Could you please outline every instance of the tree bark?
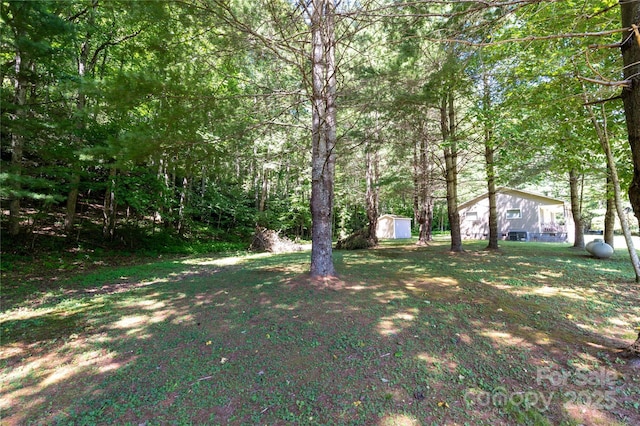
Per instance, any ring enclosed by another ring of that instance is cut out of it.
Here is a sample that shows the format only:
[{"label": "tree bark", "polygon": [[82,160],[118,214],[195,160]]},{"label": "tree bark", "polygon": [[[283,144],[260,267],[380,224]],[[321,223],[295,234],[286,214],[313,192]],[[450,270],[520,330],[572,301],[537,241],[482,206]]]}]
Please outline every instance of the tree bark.
[{"label": "tree bark", "polygon": [[496,194],[496,177],[494,155],[495,151],[492,124],[490,120],[491,110],[491,97],[489,81],[489,77],[487,73],[483,71],[483,88],[484,134],[485,160],[485,166],[487,182],[489,207],[489,241],[486,249],[491,250],[499,250],[499,244],[497,207]]},{"label": "tree bark", "polygon": [[614,191],[609,168],[607,167],[608,172],[607,177],[606,207],[606,211],[604,221],[604,233],[603,231],[604,242],[608,244],[612,247],[614,247],[614,240],[615,222],[616,208],[615,204]]},{"label": "tree bark", "polygon": [[638,333],[638,336],[634,343],[627,347],[622,350],[621,355],[628,358],[640,358],[640,333]]},{"label": "tree bark", "polygon": [[[86,96],[82,87],[83,81],[87,73],[89,65],[89,54],[91,38],[91,33],[88,31],[80,48],[78,59],[78,74],[81,86],[78,92],[76,106],[79,118],[77,126],[78,130],[83,130],[85,126],[83,114],[86,106]],[[64,228],[68,234],[73,228],[76,215],[77,201],[79,193],[80,176],[78,160],[73,158],[72,171],[72,175],[70,181],[70,189],[67,198]],[[90,25],[94,25],[94,12],[99,3],[94,2],[90,11],[88,21]]]},{"label": "tree bark", "polygon": [[269,182],[268,177],[269,173],[269,169],[265,165],[263,168],[262,179],[261,190],[258,211],[260,212],[264,212],[266,207],[266,201],[268,196]]},{"label": "tree bark", "polygon": [[420,218],[421,217],[420,200],[419,196],[420,192],[420,180],[421,176],[420,171],[420,164],[418,158],[418,152],[421,142],[414,142],[413,145],[413,201],[414,219],[415,223],[421,223]]},{"label": "tree bark", "polygon": [[334,31],[335,0],[312,0],[310,20],[312,36],[311,68],[312,72],[312,189],[311,204],[312,226],[312,243],[310,272],[312,277],[329,277],[335,275],[332,254],[332,234],[335,163],[336,125],[336,106],[335,102],[336,90],[335,38]]},{"label": "tree bark", "polygon": [[[64,228],[68,234],[73,228],[76,215],[77,201],[79,193],[80,176],[79,167],[77,164],[77,159],[73,159],[75,160],[71,166],[72,170],[72,175],[70,181],[70,189],[67,198]],[[90,47],[91,34],[87,33],[84,41],[81,46],[78,58],[78,75],[82,83],[87,71],[89,51]],[[82,86],[78,92],[78,96],[76,104],[76,108],[79,116],[78,129],[82,130],[85,128],[83,115],[86,104],[86,97]],[[90,14],[89,22],[93,25],[93,9],[98,6],[95,2]]]},{"label": "tree bark", "polygon": [[371,244],[374,246],[378,244],[378,239],[376,234],[378,218],[378,153],[376,149],[372,147],[370,142],[368,140],[365,145],[366,179],[366,209],[368,221],[368,233],[367,237]]},{"label": "tree bark", "polygon": [[184,231],[185,214],[187,203],[187,195],[190,183],[189,179],[185,176],[182,180],[182,185],[180,191],[179,201],[178,216],[176,225],[176,229],[179,235],[183,235]]},{"label": "tree bark", "polygon": [[115,191],[117,170],[115,165],[110,167],[110,172],[105,193],[103,209],[103,237],[106,239],[112,240],[115,232],[116,218],[116,204]]},{"label": "tree bark", "polygon": [[429,160],[429,136],[426,130],[426,123],[421,132],[420,142],[418,143],[419,149],[415,148],[416,152],[414,153],[416,165],[415,172],[416,176],[414,180],[416,198],[415,203],[415,212],[416,220],[419,225],[418,245],[427,245],[432,239],[432,234],[431,230],[433,221],[432,172]]},{"label": "tree bark", "polygon": [[569,173],[570,193],[570,197],[572,216],[575,227],[575,235],[573,247],[575,248],[584,249],[585,245],[584,236],[584,222],[581,209],[579,185],[580,177],[578,173],[575,169],[571,169]]},{"label": "tree bark", "polygon": [[634,168],[632,181],[629,190],[629,197],[636,217],[640,220],[640,29],[640,1],[620,1],[622,26],[631,30],[623,34],[621,49],[624,67],[624,78],[631,82],[630,86],[623,88],[622,95],[628,133],[628,139],[631,149]]},{"label": "tree bark", "polygon": [[15,236],[19,234],[20,230],[20,209],[22,196],[21,194],[22,186],[20,180],[22,174],[23,164],[24,137],[20,122],[24,120],[27,89],[28,82],[25,77],[25,60],[23,52],[17,50],[15,56],[15,70],[14,95],[15,113],[11,116],[14,123],[11,134],[11,172],[14,177],[12,185],[9,206],[9,216],[8,231],[9,235]]},{"label": "tree bark", "polygon": [[453,252],[463,252],[460,225],[460,217],[458,209],[457,182],[458,173],[457,166],[457,149],[454,98],[452,92],[447,92],[442,99],[440,108],[441,128],[444,146],[445,170],[447,207],[449,223],[451,231],[451,245],[450,250]]},{"label": "tree bark", "polygon": [[640,284],[640,260],[634,246],[626,214],[622,203],[621,194],[622,193],[617,171],[617,167],[611,149],[606,128],[606,122],[604,129],[600,124],[596,118],[591,105],[587,104],[586,107],[597,134],[599,141],[607,159],[607,164],[609,171],[614,192],[614,197],[616,209],[619,218],[632,265],[635,275],[635,282]]},{"label": "tree bark", "polygon": [[495,176],[493,160],[493,149],[491,148],[485,154],[487,169],[487,184],[488,190],[489,212],[489,241],[486,248],[489,250],[498,250],[499,246],[498,241],[499,241],[497,213],[496,188],[495,181]]},{"label": "tree bark", "polygon": [[64,226],[65,231],[68,233],[72,231],[75,220],[76,214],[76,209],[79,192],[80,174],[75,170],[71,177],[71,188],[67,196],[66,208],[66,212]]}]

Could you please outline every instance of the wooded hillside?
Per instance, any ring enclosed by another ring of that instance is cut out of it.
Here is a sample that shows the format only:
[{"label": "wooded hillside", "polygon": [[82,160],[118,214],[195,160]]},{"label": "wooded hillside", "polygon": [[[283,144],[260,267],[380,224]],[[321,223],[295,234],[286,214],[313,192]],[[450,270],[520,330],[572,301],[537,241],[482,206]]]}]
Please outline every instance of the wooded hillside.
[{"label": "wooded hillside", "polygon": [[1,1],[2,76],[1,178],[3,252],[25,252],[52,246],[51,237],[66,247],[86,243],[136,248],[174,239],[247,242],[258,225],[294,238],[314,239],[312,269],[316,275],[332,275],[331,241],[373,224],[378,214],[391,213],[412,216],[426,242],[432,230],[452,230],[452,251],[461,249],[457,204],[500,184],[532,190],[576,202],[582,228],[589,228],[590,218],[615,209],[607,185],[608,167],[601,144],[603,135],[613,152],[624,197],[630,187],[636,215],[640,210],[635,194],[640,165],[638,152],[640,2],[603,0],[589,2],[503,1],[304,1],[193,0],[158,2],[80,0],[65,2],[37,1]]}]

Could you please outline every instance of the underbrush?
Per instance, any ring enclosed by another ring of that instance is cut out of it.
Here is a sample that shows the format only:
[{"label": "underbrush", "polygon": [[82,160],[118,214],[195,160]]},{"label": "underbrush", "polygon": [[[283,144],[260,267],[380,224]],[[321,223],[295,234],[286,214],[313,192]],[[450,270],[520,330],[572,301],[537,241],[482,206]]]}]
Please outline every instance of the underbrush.
[{"label": "underbrush", "polygon": [[248,237],[244,235],[223,234],[219,232],[212,232],[201,229],[196,232],[180,235],[170,230],[154,230],[134,227],[128,228],[122,227],[111,241],[102,240],[100,233],[89,234],[74,238],[66,238],[56,235],[20,235],[16,237],[2,235],[2,241],[0,269],[3,273],[17,272],[27,274],[32,271],[53,270],[75,270],[93,264],[120,264],[163,255],[189,255],[209,253],[238,252],[246,251],[248,247]]}]

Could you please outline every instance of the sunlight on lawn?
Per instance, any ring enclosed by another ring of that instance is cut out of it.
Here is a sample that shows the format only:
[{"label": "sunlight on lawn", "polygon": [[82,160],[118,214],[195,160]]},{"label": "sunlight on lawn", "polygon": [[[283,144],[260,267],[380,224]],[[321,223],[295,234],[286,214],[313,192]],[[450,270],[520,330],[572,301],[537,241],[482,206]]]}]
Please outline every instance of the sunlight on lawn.
[{"label": "sunlight on lawn", "polygon": [[0,324],[10,320],[13,321],[22,321],[31,319],[36,318],[42,316],[49,315],[57,311],[57,308],[35,309],[30,309],[22,308],[17,310],[3,312],[0,316]]},{"label": "sunlight on lawn", "polygon": [[611,416],[594,406],[596,401],[588,401],[582,404],[577,403],[574,401],[578,398],[570,398],[572,399],[564,404],[564,408],[569,417],[570,417],[574,420],[576,424],[581,424],[593,426],[622,426],[626,424],[612,420]]},{"label": "sunlight on lawn", "polygon": [[[434,276],[429,278],[429,280],[419,281],[414,281],[405,283],[406,288],[412,291],[419,290],[423,291],[432,289],[433,285],[440,287],[451,287],[455,288],[459,285],[459,281],[455,278],[443,276]],[[451,292],[456,290],[450,289]]]},{"label": "sunlight on lawn", "polygon": [[[403,426],[431,423],[470,424],[477,419],[516,421],[526,410],[507,412],[492,405],[461,406],[464,391],[476,388],[487,394],[501,385],[517,396],[527,392],[548,392],[535,383],[536,366],[549,366],[555,374],[602,368],[605,364],[622,376],[624,367],[606,352],[621,338],[634,339],[633,328],[640,318],[630,286],[594,272],[574,274],[575,269],[552,270],[547,260],[535,261],[519,270],[503,256],[484,253],[455,257],[457,266],[452,269],[450,255],[432,256],[437,247],[416,250],[392,249],[380,251],[339,254],[340,277],[323,286],[307,278],[307,256],[261,254],[223,258],[203,257],[189,259],[162,274],[134,274],[121,294],[111,289],[109,280],[96,280],[95,291],[88,297],[84,287],[72,288],[81,296],[1,313],[13,339],[0,348],[0,360],[9,367],[0,371],[1,392],[0,411],[8,424],[25,424],[32,420],[92,422],[97,414],[118,423],[166,419],[174,423],[228,424],[229,413],[210,408],[231,406],[248,424],[275,424],[284,419],[322,419],[324,425],[345,417],[335,408],[347,401],[349,412],[367,424]],[[572,419],[581,424],[611,424],[612,414],[566,398],[553,401],[553,411],[540,414],[545,420]],[[618,396],[622,414],[631,413],[634,394],[631,385],[615,383],[628,394]],[[581,391],[575,387],[557,388],[557,392]],[[154,283],[153,287],[140,287],[143,282]],[[107,408],[92,409],[97,402]],[[371,256],[382,263],[369,262]]]},{"label": "sunlight on lawn", "polygon": [[[532,330],[527,330],[527,338],[521,337],[505,331],[498,331],[494,329],[485,328],[479,330],[478,334],[482,336],[487,337],[494,341],[498,345],[502,346],[523,347],[527,347],[532,348],[536,345],[549,345],[555,342],[545,333]],[[531,340],[534,343],[530,343]]]},{"label": "sunlight on lawn", "polygon": [[[100,382],[99,378],[104,374],[109,374],[137,358],[133,353],[121,354],[100,347],[118,336],[121,341],[123,332],[137,341],[151,337],[149,327],[172,318],[181,318],[178,311],[159,299],[161,293],[154,293],[145,297],[135,297],[120,299],[106,309],[105,296],[94,297],[93,304],[83,300],[64,300],[52,307],[33,309],[22,308],[11,312],[4,312],[0,318],[6,321],[39,321],[30,331],[34,343],[22,342],[4,344],[0,349],[0,358],[5,363],[16,364],[11,368],[3,368],[0,372],[0,382],[3,383],[0,401],[0,410],[7,413],[14,407],[20,407],[3,420],[8,424],[24,424],[24,414],[46,402],[50,393],[61,393],[63,399],[72,398],[78,392],[86,395],[94,385],[79,385],[78,381]],[[80,332],[68,334],[65,327],[76,323],[74,315],[82,315],[85,319],[79,322],[86,330],[94,330],[98,333]],[[54,344],[59,349],[48,352],[47,347]]]},{"label": "sunlight on lawn", "polygon": [[399,333],[405,328],[409,327],[419,313],[419,310],[415,308],[411,308],[400,312],[395,313],[394,315],[383,317],[379,320],[377,328],[379,333],[384,336],[391,336]]},{"label": "sunlight on lawn", "polygon": [[410,297],[403,291],[389,290],[390,291],[379,292],[375,292],[374,294],[378,302],[385,304],[389,303],[394,300],[402,300]]},{"label": "sunlight on lawn", "polygon": [[237,265],[244,262],[248,260],[256,259],[268,257],[273,255],[270,253],[256,253],[258,254],[244,255],[240,256],[220,257],[200,257],[192,259],[187,259],[180,262],[186,265],[211,266],[230,266]]},{"label": "sunlight on lawn", "polygon": [[582,301],[587,300],[590,295],[578,294],[581,293],[592,293],[588,290],[580,290],[573,288],[556,287],[552,287],[544,286],[546,287],[537,288],[529,290],[528,293],[548,297],[556,297],[558,296],[570,299]]},{"label": "sunlight on lawn", "polygon": [[[22,416],[29,411],[31,407],[35,407],[47,400],[46,394],[51,391],[62,392],[67,388],[65,384],[79,377],[90,378],[94,376],[97,371],[101,373],[118,368],[125,363],[115,361],[116,354],[103,349],[97,350],[85,339],[76,339],[68,341],[60,350],[45,355],[33,356],[32,351],[37,350],[37,344],[29,345],[20,345],[19,353],[25,356],[24,361],[18,366],[12,369],[3,369],[0,375],[0,380],[3,384],[0,402],[0,410],[8,410],[12,407],[21,406],[20,410],[15,411],[11,417],[3,419],[9,424],[23,424],[26,419]],[[12,345],[11,353],[16,354],[16,345]]]},{"label": "sunlight on lawn", "polygon": [[421,422],[414,417],[403,414],[387,414],[382,418],[378,424],[380,426],[418,426],[422,424]]},{"label": "sunlight on lawn", "polygon": [[455,373],[458,367],[458,363],[450,359],[443,360],[443,359],[435,357],[434,355],[425,352],[417,354],[416,358],[424,362],[431,368],[440,368],[443,366],[445,366],[448,372],[452,374]]}]

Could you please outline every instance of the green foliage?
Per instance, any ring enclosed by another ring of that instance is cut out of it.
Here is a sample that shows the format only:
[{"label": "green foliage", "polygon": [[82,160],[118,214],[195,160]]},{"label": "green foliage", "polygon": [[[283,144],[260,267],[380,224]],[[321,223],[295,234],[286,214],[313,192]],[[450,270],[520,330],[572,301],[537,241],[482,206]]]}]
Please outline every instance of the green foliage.
[{"label": "green foliage", "polygon": [[115,184],[115,191],[117,199],[124,203],[133,210],[133,213],[141,217],[151,215],[160,210],[160,205],[162,198],[162,193],[166,190],[156,173],[151,172],[148,168],[139,167],[135,167],[127,173],[118,175]]},{"label": "green foliage", "polygon": [[304,239],[310,237],[311,225],[311,216],[309,207],[306,203],[302,203],[299,198],[294,195],[293,196],[276,199],[270,201],[265,211],[256,213],[256,225],[269,229],[282,231],[286,235]]},{"label": "green foliage", "polygon": [[250,235],[253,231],[255,224],[256,211],[253,202],[246,192],[237,184],[232,182],[227,182],[212,186],[208,186],[205,192],[195,191],[191,194],[192,202],[192,211],[193,219],[201,223],[227,233],[237,233],[241,235]]},{"label": "green foliage", "polygon": [[[103,2],[2,1],[1,76],[0,196],[3,210],[15,198],[22,200],[23,221],[35,235],[31,241],[23,235],[19,247],[45,246],[43,232],[97,241],[102,237],[103,207],[113,182],[117,245],[143,247],[153,244],[150,235],[161,248],[178,251],[185,240],[195,246],[197,239],[242,241],[259,225],[298,238],[310,237],[309,183],[310,117],[305,16],[289,2],[133,2],[122,0]],[[380,155],[378,187],[380,211],[413,217],[414,175],[413,148],[427,140],[436,206],[434,228],[447,229],[440,150],[450,142],[441,140],[438,108],[444,92],[454,91],[458,108],[460,160],[461,200],[484,188],[481,129],[490,128],[496,152],[497,183],[522,187],[554,181],[557,193],[567,192],[564,177],[568,168],[578,168],[587,177],[584,204],[594,211],[602,207],[604,167],[592,128],[583,112],[579,75],[618,80],[620,57],[615,49],[590,49],[587,61],[582,53],[589,44],[617,43],[619,35],[497,44],[478,49],[466,44],[580,31],[599,32],[618,24],[618,11],[611,0],[602,0],[577,8],[573,2],[527,3],[515,9],[468,3],[410,3],[388,7],[388,16],[370,22],[367,2],[340,5],[352,18],[337,20],[340,87],[339,135],[335,208],[335,235],[345,236],[366,225],[363,145],[368,142]],[[626,187],[631,178],[632,164],[624,137],[624,118],[619,103],[611,102],[601,107]],[[76,220],[73,234],[62,230],[67,199],[77,187],[79,194],[78,212],[91,213]],[[618,89],[585,83],[592,99],[614,97]],[[490,72],[491,110],[483,109],[482,70]],[[11,162],[14,136],[24,142],[22,162]],[[24,106],[17,100],[16,82],[28,86]],[[18,72],[14,61],[19,54],[25,66]],[[437,43],[443,37],[464,42]]]}]

